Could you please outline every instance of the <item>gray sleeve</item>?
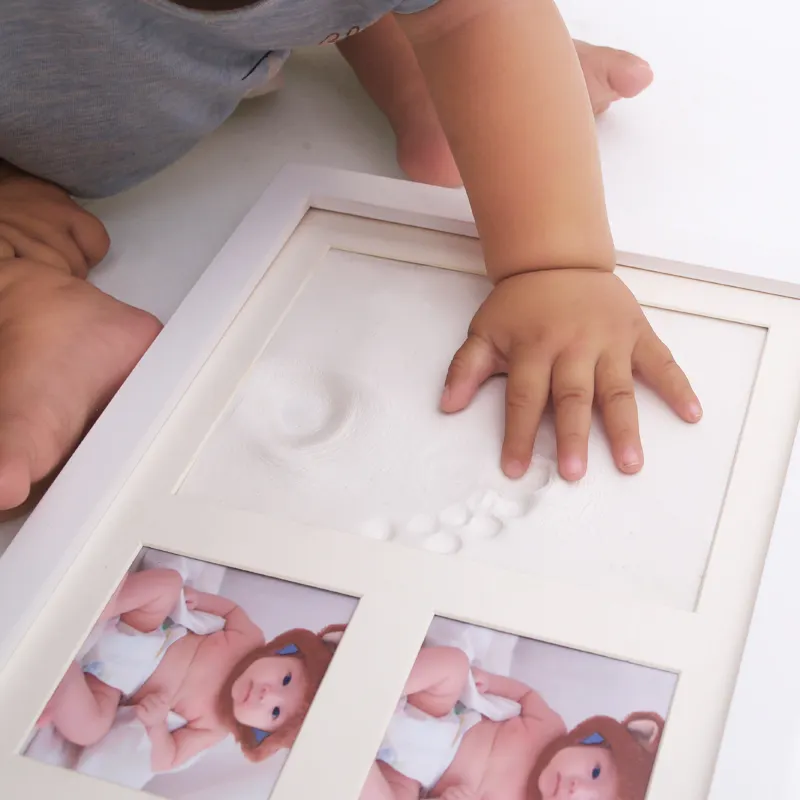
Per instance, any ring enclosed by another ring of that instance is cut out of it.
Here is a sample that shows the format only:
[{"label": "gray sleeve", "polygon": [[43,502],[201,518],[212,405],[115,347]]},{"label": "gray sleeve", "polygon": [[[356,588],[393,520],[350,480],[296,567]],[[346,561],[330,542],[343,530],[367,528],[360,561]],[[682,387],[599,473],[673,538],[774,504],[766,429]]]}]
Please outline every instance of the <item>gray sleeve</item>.
[{"label": "gray sleeve", "polygon": [[438,0],[403,0],[393,9],[395,13],[404,14],[413,14],[427,9],[437,4]]}]

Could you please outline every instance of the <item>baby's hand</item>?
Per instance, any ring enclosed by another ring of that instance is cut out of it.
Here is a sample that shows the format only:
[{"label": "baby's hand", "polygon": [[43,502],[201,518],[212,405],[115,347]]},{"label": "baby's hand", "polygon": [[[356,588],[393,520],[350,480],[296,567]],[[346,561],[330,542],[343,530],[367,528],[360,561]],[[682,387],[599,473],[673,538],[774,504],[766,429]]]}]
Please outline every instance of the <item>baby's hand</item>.
[{"label": "baby's hand", "polygon": [[137,717],[142,724],[148,729],[164,723],[170,710],[170,702],[166,695],[158,693],[154,693],[146,696],[137,704],[135,711]]},{"label": "baby's hand", "polygon": [[637,473],[643,464],[633,380],[635,371],[687,422],[698,422],[703,412],[687,378],[653,331],[633,295],[615,274],[598,270],[558,269],[514,275],[499,282],[473,318],[467,340],[453,358],[442,399],[442,410],[455,413],[468,405],[482,383],[494,374],[507,373],[506,416],[502,466],[508,477],[521,477],[530,465],[535,437],[550,393],[554,402],[559,471],[566,480],[577,480],[585,475],[593,401],[601,410],[614,459],[621,472]]},{"label": "baby's hand", "polygon": [[199,599],[198,592],[194,589],[185,585],[183,589],[184,597],[187,609],[192,610],[196,609]]},{"label": "baby's hand", "polygon": [[484,694],[488,689],[489,677],[489,673],[477,667],[473,667],[471,671],[476,684],[476,687],[480,694]]}]

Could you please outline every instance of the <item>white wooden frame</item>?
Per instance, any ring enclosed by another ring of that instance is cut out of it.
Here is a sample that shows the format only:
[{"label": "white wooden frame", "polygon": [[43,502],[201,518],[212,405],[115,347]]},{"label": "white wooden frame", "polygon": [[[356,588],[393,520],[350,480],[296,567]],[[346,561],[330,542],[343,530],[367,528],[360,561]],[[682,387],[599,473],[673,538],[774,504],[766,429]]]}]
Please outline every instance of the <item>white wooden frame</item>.
[{"label": "white wooden frame", "polygon": [[[272,797],[278,799],[319,796],[355,800],[417,648],[434,612],[683,673],[648,798],[700,798],[690,787],[699,763],[712,764],[723,719],[698,719],[697,706],[715,691],[701,665],[713,641],[729,657],[741,645],[734,628],[719,621],[749,615],[752,597],[748,589],[732,597],[731,582],[757,587],[765,546],[769,553],[709,797],[715,800],[797,797],[791,783],[793,750],[798,751],[800,693],[793,676],[796,650],[792,632],[800,607],[794,588],[794,563],[800,563],[800,544],[794,530],[800,513],[800,457],[794,449],[774,527],[772,521],[791,448],[785,428],[769,433],[745,430],[736,460],[752,464],[747,476],[735,465],[715,549],[695,614],[610,601],[597,605],[595,597],[495,570],[503,592],[467,592],[464,587],[485,584],[487,568],[464,561],[445,563],[428,554],[397,548],[379,572],[357,568],[361,558],[381,559],[385,545],[346,534],[294,525],[280,540],[259,515],[197,506],[173,493],[158,495],[153,486],[176,485],[176,471],[190,462],[193,442],[173,432],[174,458],[152,459],[169,419],[262,279],[311,208],[474,238],[477,234],[463,194],[338,171],[293,167],[284,170],[246,217],[105,412],[0,561],[0,702],[5,718],[0,735],[0,773],[22,787],[58,787],[60,796],[119,798],[143,795],[70,773],[57,773],[16,754],[33,720],[100,609],[143,544],[362,597],[347,636]],[[660,262],[657,258],[622,254],[621,265],[696,281],[689,309],[671,293],[672,277],[659,281],[659,304],[704,313],[723,295],[727,318],[770,328],[750,413],[770,415],[796,427],[800,405],[800,384],[795,347],[800,338],[799,286],[774,285],[754,276],[726,273],[723,265],[696,267]],[[445,268],[480,271],[473,249],[453,238],[438,256]],[[323,746],[326,716],[350,719],[356,735],[345,750]],[[366,649],[377,679],[365,687],[362,673],[347,666]],[[680,731],[704,729],[705,755],[697,755]],[[409,571],[420,577],[398,613],[397,596]],[[371,644],[378,623],[394,633],[377,648]],[[552,608],[554,596],[565,612],[558,617],[531,609]],[[313,754],[315,771],[303,770],[304,757]],[[634,291],[641,273],[625,271]],[[384,255],[396,258],[397,246],[388,241]],[[190,549],[180,530],[194,531]],[[732,285],[749,289],[745,303]],[[133,508],[131,497],[153,499]],[[226,527],[226,537],[213,536],[215,528]],[[681,775],[686,758],[696,766]],[[615,625],[603,622],[612,611]],[[347,704],[358,693],[362,703]],[[309,547],[319,554],[309,562]]]}]

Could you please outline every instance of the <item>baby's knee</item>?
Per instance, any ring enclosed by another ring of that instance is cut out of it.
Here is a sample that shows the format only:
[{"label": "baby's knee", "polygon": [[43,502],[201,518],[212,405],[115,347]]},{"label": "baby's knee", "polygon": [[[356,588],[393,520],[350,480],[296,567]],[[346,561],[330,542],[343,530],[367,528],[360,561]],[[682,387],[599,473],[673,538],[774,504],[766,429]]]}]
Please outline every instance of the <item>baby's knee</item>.
[{"label": "baby's knee", "polygon": [[70,734],[64,737],[79,747],[91,747],[99,743],[111,730],[115,716],[115,710],[110,713],[102,713],[98,712],[81,720],[76,720]]},{"label": "baby's knee", "polygon": [[158,589],[158,595],[165,600],[169,600],[174,604],[179,597],[183,587],[183,579],[180,573],[172,569],[163,569],[159,568],[146,571],[147,578],[151,583],[154,590]]},{"label": "baby's knee", "polygon": [[145,610],[151,612],[163,608],[169,611],[178,600],[183,586],[182,576],[175,569],[153,568],[134,573],[128,576],[124,587],[128,592],[121,603],[124,612]]},{"label": "baby's knee", "polygon": [[464,651],[455,647],[442,647],[442,658],[446,659],[451,681],[454,686],[462,687],[467,683],[470,674],[471,666],[470,659]]},{"label": "baby's knee", "polygon": [[81,747],[90,747],[102,740],[112,728],[121,697],[119,690],[110,687],[91,675],[85,675],[85,688],[73,703],[66,702],[63,708],[57,709],[54,720],[57,730],[70,742]]},{"label": "baby's knee", "polygon": [[69,734],[63,734],[71,743],[80,747],[92,747],[101,741],[109,732],[112,726],[113,720],[98,717],[89,718],[82,720],[77,720]]}]

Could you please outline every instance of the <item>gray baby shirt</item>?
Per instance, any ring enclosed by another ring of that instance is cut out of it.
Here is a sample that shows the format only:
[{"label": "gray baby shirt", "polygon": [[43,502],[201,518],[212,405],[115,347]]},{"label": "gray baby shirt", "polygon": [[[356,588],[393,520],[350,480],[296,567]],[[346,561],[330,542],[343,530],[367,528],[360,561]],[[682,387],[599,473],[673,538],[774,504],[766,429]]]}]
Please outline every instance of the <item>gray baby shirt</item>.
[{"label": "gray baby shirt", "polygon": [[434,5],[437,0],[261,0],[231,11],[198,11],[164,0],[1,0],[0,5],[0,157],[26,171],[59,184],[77,196],[98,197],[114,194],[146,179],[181,157],[229,116],[243,97],[274,73],[292,48],[333,42],[356,33],[389,12],[413,13]]}]

